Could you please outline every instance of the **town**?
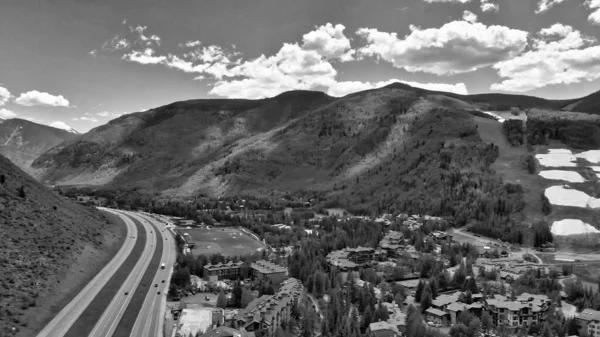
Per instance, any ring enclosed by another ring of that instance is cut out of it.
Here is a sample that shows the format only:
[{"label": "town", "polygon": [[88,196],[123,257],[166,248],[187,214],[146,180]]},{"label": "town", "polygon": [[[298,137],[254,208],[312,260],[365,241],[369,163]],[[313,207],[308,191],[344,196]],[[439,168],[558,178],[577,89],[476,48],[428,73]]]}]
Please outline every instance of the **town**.
[{"label": "town", "polygon": [[[353,216],[343,213],[293,220],[288,208],[276,213],[282,218],[272,217],[269,224],[261,221],[265,217],[243,208],[246,201],[222,200],[223,212],[199,211],[194,220],[155,214],[151,215],[171,228],[176,236],[179,252],[168,299],[167,336],[334,336],[339,333],[348,336],[479,336],[544,335],[545,330],[567,336],[585,334],[594,335],[596,325],[600,323],[600,312],[585,305],[598,297],[571,273],[569,264],[545,264],[533,250],[452,228],[446,219],[426,215],[384,214],[379,217]],[[225,231],[233,241],[244,245],[242,238],[263,246],[248,254],[233,255],[227,249],[211,254],[210,239],[218,246]],[[537,248],[537,253],[555,251],[553,243],[544,243]]]}]

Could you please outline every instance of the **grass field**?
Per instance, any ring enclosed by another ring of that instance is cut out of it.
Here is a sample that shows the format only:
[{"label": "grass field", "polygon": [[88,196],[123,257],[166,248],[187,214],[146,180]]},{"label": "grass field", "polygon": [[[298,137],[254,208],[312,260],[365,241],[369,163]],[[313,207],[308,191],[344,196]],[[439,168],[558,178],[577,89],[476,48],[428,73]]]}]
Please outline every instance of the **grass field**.
[{"label": "grass field", "polygon": [[209,229],[178,229],[183,233],[189,234],[189,240],[197,245],[192,251],[194,255],[210,255],[219,253],[227,256],[252,254],[262,250],[265,246],[248,235],[238,229],[230,228],[213,228]]}]

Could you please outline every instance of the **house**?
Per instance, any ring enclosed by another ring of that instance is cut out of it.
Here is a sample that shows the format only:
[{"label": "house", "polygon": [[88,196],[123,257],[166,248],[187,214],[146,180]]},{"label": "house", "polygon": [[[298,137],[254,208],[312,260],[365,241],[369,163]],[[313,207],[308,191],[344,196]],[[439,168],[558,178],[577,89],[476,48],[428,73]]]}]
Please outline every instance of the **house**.
[{"label": "house", "polygon": [[228,327],[224,326],[220,326],[215,329],[209,331],[204,334],[200,335],[202,337],[253,337],[256,335],[253,333],[242,330],[235,329]]},{"label": "house", "polygon": [[433,239],[436,244],[441,245],[442,243],[446,243],[450,244],[452,241],[452,235],[448,233],[441,231],[435,231],[430,234],[430,235]]},{"label": "house", "polygon": [[244,262],[230,262],[222,264],[223,263],[213,264],[208,264],[203,267],[204,275],[204,279],[207,281],[211,281],[213,282],[224,279],[235,279],[239,278],[240,274],[240,268]]},{"label": "house", "polygon": [[576,317],[576,321],[581,330],[586,331],[590,337],[600,337],[600,311],[597,311],[589,309],[585,309]]},{"label": "house", "polygon": [[441,294],[437,296],[433,301],[432,299],[432,307],[442,311],[446,311],[448,306],[453,303],[458,301],[458,297],[459,293],[457,291],[456,293],[450,294]]},{"label": "house", "polygon": [[449,313],[450,317],[450,324],[453,325],[458,323],[458,318],[461,313],[466,310],[468,305],[460,302],[453,302],[447,306],[446,311]]},{"label": "house", "polygon": [[439,324],[440,326],[444,325],[444,321],[447,320],[449,315],[444,311],[438,309],[432,308],[428,308],[425,312],[425,316],[427,321],[435,324]]},{"label": "house", "polygon": [[375,337],[397,337],[401,335],[397,328],[393,325],[385,321],[381,321],[377,322],[370,323],[367,330],[367,334],[371,334]]},{"label": "house", "polygon": [[264,279],[268,279],[275,285],[279,285],[285,278],[287,272],[287,268],[283,267],[267,261],[263,260],[251,264],[253,278],[260,280]]},{"label": "house", "polygon": [[369,263],[375,259],[375,254],[376,250],[374,248],[362,247],[357,247],[355,248],[347,248],[329,253],[326,258],[330,265],[338,268],[343,271],[356,270],[362,265]]}]

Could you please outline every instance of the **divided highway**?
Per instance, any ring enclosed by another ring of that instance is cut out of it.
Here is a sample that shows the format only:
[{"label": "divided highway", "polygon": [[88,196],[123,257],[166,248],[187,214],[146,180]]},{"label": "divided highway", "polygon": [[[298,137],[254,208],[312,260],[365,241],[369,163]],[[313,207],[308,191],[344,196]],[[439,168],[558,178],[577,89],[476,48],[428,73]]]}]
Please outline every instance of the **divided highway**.
[{"label": "divided highway", "polygon": [[[162,250],[161,263],[165,263],[165,267],[163,270],[159,265],[159,269],[151,283],[151,287],[140,310],[130,335],[130,337],[141,337],[162,336],[164,320],[164,313],[166,305],[166,295],[169,288],[170,274],[176,258],[176,252],[175,241],[169,230],[162,224],[153,218],[145,215],[137,214],[132,216],[140,221],[145,220],[151,222],[157,228],[164,245]],[[158,287],[153,286],[158,284]]]},{"label": "divided highway", "polygon": [[[169,230],[161,223],[151,217],[132,212],[128,212],[102,208],[102,210],[112,213],[120,217],[125,223],[127,227],[127,238],[118,253],[92,281],[39,333],[36,337],[63,337],[80,317],[85,310],[116,272],[131,253],[138,238],[139,234],[133,219],[137,221],[145,234],[146,239],[141,256],[131,271],[99,318],[88,337],[108,337],[113,335],[139,286],[144,274],[153,272],[149,267],[157,246],[157,238],[162,241],[162,253],[160,257],[160,263],[152,268],[157,268],[153,277],[151,286],[145,296],[144,302],[131,331],[131,336],[162,336],[166,298],[169,286],[170,274],[176,258],[175,241]],[[166,264],[165,269],[161,268],[162,263]]]},{"label": "divided highway", "polygon": [[[129,255],[134,247],[135,241],[126,239],[123,245],[114,257],[71,302],[66,305],[47,325],[36,337],[61,337],[65,335],[81,314],[88,306]],[[137,237],[138,235],[136,226],[130,219],[110,209],[102,209],[108,212],[118,215],[124,220],[127,228],[127,238],[132,236]]]}]

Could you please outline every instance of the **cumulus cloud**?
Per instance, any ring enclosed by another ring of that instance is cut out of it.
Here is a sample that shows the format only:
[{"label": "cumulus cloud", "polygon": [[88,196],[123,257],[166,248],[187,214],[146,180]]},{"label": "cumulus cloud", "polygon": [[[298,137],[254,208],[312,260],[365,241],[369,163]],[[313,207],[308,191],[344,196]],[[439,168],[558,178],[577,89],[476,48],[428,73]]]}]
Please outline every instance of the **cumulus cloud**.
[{"label": "cumulus cloud", "polygon": [[555,84],[567,84],[578,83],[585,80],[592,81],[600,78],[600,48],[597,44],[595,39],[587,36],[567,25],[557,23],[550,27],[541,30],[532,40],[531,49],[515,58],[503,61],[493,66],[504,80],[491,86],[492,90],[522,92]]},{"label": "cumulus cloud", "polygon": [[126,113],[118,112],[112,112],[106,111],[102,111],[95,114],[100,117],[116,118],[121,116],[125,114]]},{"label": "cumulus cloud", "polygon": [[69,107],[70,102],[61,95],[53,95],[46,92],[41,92],[34,90],[21,94],[15,101],[16,103],[25,106],[44,106],[65,107]]},{"label": "cumulus cloud", "polygon": [[201,43],[201,42],[197,40],[195,41],[189,41],[185,43],[185,46],[188,47],[196,47],[202,44]]},{"label": "cumulus cloud", "polygon": [[15,113],[12,111],[3,108],[1,109],[0,110],[0,118],[4,119],[8,119],[17,117],[16,113]]},{"label": "cumulus cloud", "polygon": [[499,10],[499,5],[494,3],[490,2],[490,0],[481,0],[481,2],[480,7],[483,12],[498,12]]},{"label": "cumulus cloud", "polygon": [[117,35],[110,39],[105,42],[102,47],[102,50],[115,51],[125,49],[127,49],[132,44],[125,38],[121,38],[117,33]]},{"label": "cumulus cloud", "polygon": [[94,123],[98,122],[98,119],[95,117],[90,113],[85,113],[85,115],[83,116],[72,118],[73,121],[82,121]]},{"label": "cumulus cloud", "polygon": [[593,11],[589,16],[588,19],[592,24],[600,25],[600,0],[586,0],[585,5],[586,3],[587,7]]},{"label": "cumulus cloud", "polygon": [[63,121],[56,121],[52,123],[51,122],[50,126],[61,129],[69,131],[75,131],[75,132],[77,131]]},{"label": "cumulus cloud", "polygon": [[340,24],[332,25],[331,23],[327,23],[326,25],[318,27],[314,30],[304,35],[302,49],[307,50],[314,50],[320,55],[328,59],[338,59],[342,61],[349,61],[353,60],[353,54],[356,52],[351,48],[350,41],[344,34],[345,26]]},{"label": "cumulus cloud", "polygon": [[473,23],[465,21],[453,21],[439,28],[421,29],[411,25],[411,33],[403,38],[398,38],[396,33],[381,32],[376,29],[362,28],[356,32],[367,41],[367,45],[359,49],[358,53],[362,56],[371,56],[391,63],[394,67],[401,68],[411,72],[425,72],[440,75],[447,75],[470,72],[519,55],[527,45],[527,32],[502,26],[487,26],[481,23]]},{"label": "cumulus cloud", "polygon": [[12,96],[8,89],[4,88],[5,87],[0,86],[0,106],[3,106]]},{"label": "cumulus cloud", "polygon": [[473,23],[477,22],[477,15],[467,10],[466,9],[463,13],[463,17],[462,15],[463,20],[468,22]]},{"label": "cumulus cloud", "polygon": [[561,3],[565,2],[567,0],[539,0],[537,8],[535,12],[537,14],[542,13],[548,10],[554,6]]},{"label": "cumulus cloud", "polygon": [[146,65],[149,64],[159,64],[163,63],[168,59],[164,56],[155,56],[153,48],[147,48],[142,51],[132,51],[122,56],[123,59],[132,62],[134,62]]},{"label": "cumulus cloud", "polygon": [[393,83],[399,82],[407,84],[411,86],[428,90],[450,92],[458,94],[467,95],[468,91],[464,83],[449,84],[443,83],[423,83],[406,81],[402,81],[398,79],[392,79],[392,80],[376,82],[377,83],[354,81],[337,82],[329,87],[328,94],[332,96],[339,97],[347,95],[355,92],[383,87]]}]

